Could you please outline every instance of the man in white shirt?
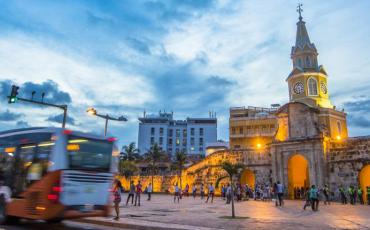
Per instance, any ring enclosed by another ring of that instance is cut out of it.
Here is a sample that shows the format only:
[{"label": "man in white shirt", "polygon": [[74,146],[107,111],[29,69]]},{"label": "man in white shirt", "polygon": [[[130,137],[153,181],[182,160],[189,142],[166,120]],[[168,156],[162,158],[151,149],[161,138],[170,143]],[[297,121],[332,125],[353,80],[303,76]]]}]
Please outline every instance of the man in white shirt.
[{"label": "man in white shirt", "polygon": [[146,200],[150,201],[151,199],[152,188],[152,184],[150,182],[147,188],[148,199]]},{"label": "man in white shirt", "polygon": [[3,179],[0,179],[0,196],[3,196],[6,203],[12,202],[11,201],[11,190],[8,186],[7,187],[4,183]]},{"label": "man in white shirt", "polygon": [[180,197],[180,193],[181,191],[177,183],[176,184],[174,190],[175,190],[174,197],[174,202],[176,202],[176,197],[179,204]]},{"label": "man in white shirt", "polygon": [[211,196],[211,203],[213,203],[214,193],[214,188],[212,183],[211,182],[208,188],[208,194],[206,202],[206,204]]}]

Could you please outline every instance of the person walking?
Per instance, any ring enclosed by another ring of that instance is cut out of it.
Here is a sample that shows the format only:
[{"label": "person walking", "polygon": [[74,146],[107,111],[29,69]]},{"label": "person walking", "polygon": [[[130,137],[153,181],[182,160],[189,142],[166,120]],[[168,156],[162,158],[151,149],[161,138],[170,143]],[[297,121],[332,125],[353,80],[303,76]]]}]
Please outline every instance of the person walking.
[{"label": "person walking", "polygon": [[231,187],[230,183],[227,184],[226,193],[226,201],[227,199],[226,204],[230,204],[232,197],[231,191]]},{"label": "person walking", "polygon": [[361,205],[365,204],[364,203],[363,196],[363,192],[361,186],[358,186],[357,193],[358,199]]},{"label": "person walking", "polygon": [[213,203],[214,195],[214,188],[212,183],[211,182],[208,188],[208,194],[206,202],[207,204],[209,199],[211,196],[211,203]]},{"label": "person walking", "polygon": [[187,197],[189,197],[189,186],[187,183],[185,187],[185,192],[184,192]]},{"label": "person walking", "polygon": [[330,204],[330,191],[328,185],[325,185],[323,189],[323,193],[325,197],[324,205],[328,204],[329,206]]},{"label": "person walking", "polygon": [[340,195],[341,199],[341,203],[344,205],[347,204],[347,200],[345,192],[343,185],[340,185],[339,190]]},{"label": "person walking", "polygon": [[318,195],[318,190],[315,185],[312,185],[310,190],[309,193],[310,198],[311,202],[311,206],[313,211],[318,211],[319,200]]},{"label": "person walking", "polygon": [[129,192],[126,203],[126,207],[128,204],[131,197],[131,204],[133,204],[134,200],[135,188],[134,181],[131,181],[130,184]]},{"label": "person walking", "polygon": [[304,190],[303,192],[305,196],[305,203],[303,207],[303,210],[307,209],[306,208],[306,207],[311,206],[310,191],[310,190],[308,187],[305,192]]},{"label": "person walking", "polygon": [[204,189],[204,187],[203,182],[200,187],[200,195],[201,199],[203,199],[205,194]]},{"label": "person walking", "polygon": [[283,199],[284,189],[283,185],[282,185],[279,180],[277,183],[277,188],[278,204],[280,206],[282,206],[284,203]]},{"label": "person walking", "polygon": [[141,181],[139,180],[137,185],[136,186],[135,201],[135,202],[134,206],[138,206],[136,205],[140,206],[140,201],[142,190],[142,188]]},{"label": "person walking", "polygon": [[354,189],[352,185],[348,187],[348,192],[350,199],[350,204],[354,205],[355,204],[354,195]]},{"label": "person walking", "polygon": [[153,188],[152,189],[152,185],[150,182],[148,186],[147,185],[147,189],[148,199],[146,200],[150,201],[151,199],[151,195]]},{"label": "person walking", "polygon": [[112,190],[114,198],[113,200],[114,204],[114,208],[116,213],[116,218],[115,216],[114,220],[119,220],[120,216],[119,218],[120,209],[119,205],[121,201],[121,190],[123,190],[123,188],[121,182],[119,180],[115,180],[113,190]]},{"label": "person walking", "polygon": [[176,199],[177,197],[177,201],[179,204],[180,196],[180,189],[177,183],[176,184],[174,188],[175,193],[174,194],[174,203],[176,203]]},{"label": "person walking", "polygon": [[197,189],[195,184],[193,184],[192,191],[192,195],[195,200],[196,197],[196,193]]}]

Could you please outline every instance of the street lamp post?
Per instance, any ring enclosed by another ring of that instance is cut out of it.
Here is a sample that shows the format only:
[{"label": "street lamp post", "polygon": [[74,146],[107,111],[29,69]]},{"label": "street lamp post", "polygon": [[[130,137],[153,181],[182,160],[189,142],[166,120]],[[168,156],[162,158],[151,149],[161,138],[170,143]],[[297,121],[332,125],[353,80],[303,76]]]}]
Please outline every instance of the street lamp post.
[{"label": "street lamp post", "polygon": [[96,109],[94,108],[90,108],[87,110],[87,114],[88,113],[95,116],[105,119],[105,123],[104,136],[106,136],[107,135],[108,123],[109,120],[122,121],[127,121],[127,118],[123,116],[121,116],[117,118],[112,117],[107,114],[106,115],[98,114]]}]

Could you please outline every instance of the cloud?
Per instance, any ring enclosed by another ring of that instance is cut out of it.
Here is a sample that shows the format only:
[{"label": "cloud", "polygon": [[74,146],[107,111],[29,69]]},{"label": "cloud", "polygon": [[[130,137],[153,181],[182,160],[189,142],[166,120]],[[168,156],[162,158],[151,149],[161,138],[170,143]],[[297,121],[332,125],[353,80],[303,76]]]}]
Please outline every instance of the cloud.
[{"label": "cloud", "polygon": [[[64,118],[63,114],[58,115],[52,116],[51,116],[46,119],[46,121],[54,122],[56,123],[60,123],[60,125],[63,121],[63,116]],[[67,124],[73,125],[77,125],[74,118],[70,116],[67,116],[66,121]]]},{"label": "cloud", "polygon": [[15,113],[11,112],[8,110],[4,111],[6,112],[1,112],[0,115],[0,121],[14,121],[24,116],[24,114],[20,113]]},{"label": "cloud", "polygon": [[29,122],[23,121],[17,121],[16,126],[20,128],[27,128],[31,126],[27,123]]},{"label": "cloud", "polygon": [[[71,97],[68,93],[60,90],[58,85],[54,81],[50,80],[46,80],[46,81],[39,84],[31,82],[26,82],[18,86],[20,87],[18,91],[19,95],[18,96],[22,98],[30,99],[33,91],[37,92],[36,93],[33,100],[41,101],[41,93],[45,93],[44,101],[49,103],[60,104],[67,104],[72,102]],[[10,80],[4,80],[0,82],[0,97],[6,97],[10,95],[11,85],[18,85]]]}]

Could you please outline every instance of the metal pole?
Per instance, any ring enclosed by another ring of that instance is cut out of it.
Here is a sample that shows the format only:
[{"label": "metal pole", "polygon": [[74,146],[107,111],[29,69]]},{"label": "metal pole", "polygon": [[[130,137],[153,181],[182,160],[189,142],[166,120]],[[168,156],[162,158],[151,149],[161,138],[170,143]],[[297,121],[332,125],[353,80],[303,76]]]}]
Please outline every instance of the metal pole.
[{"label": "metal pole", "polygon": [[65,128],[67,116],[67,108],[69,107],[65,106],[63,108],[63,117],[62,128]]},{"label": "metal pole", "polygon": [[109,116],[107,114],[105,118],[106,119],[105,126],[105,128],[104,135],[107,136],[107,133],[108,121]]}]

